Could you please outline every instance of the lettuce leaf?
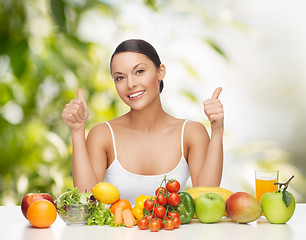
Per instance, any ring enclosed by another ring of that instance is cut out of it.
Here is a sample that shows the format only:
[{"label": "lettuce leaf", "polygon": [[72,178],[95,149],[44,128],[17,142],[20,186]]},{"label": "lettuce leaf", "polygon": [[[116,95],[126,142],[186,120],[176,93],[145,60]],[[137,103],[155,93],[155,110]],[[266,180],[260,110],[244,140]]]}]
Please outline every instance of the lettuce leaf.
[{"label": "lettuce leaf", "polygon": [[78,187],[73,189],[68,189],[68,191],[61,194],[58,198],[56,202],[58,203],[56,204],[65,204],[69,205],[76,204],[80,203],[80,196]]},{"label": "lettuce leaf", "polygon": [[90,219],[88,219],[87,225],[98,225],[102,226],[104,225],[108,225],[112,227],[115,227],[114,215],[110,209],[110,208],[107,207],[107,205],[103,204],[100,202],[99,202],[93,207],[93,211],[91,216]]}]

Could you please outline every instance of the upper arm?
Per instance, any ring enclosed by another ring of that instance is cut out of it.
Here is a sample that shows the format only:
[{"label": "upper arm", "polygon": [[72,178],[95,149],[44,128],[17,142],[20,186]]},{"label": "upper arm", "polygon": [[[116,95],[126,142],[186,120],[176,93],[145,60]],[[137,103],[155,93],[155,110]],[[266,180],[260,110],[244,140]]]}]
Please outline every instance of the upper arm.
[{"label": "upper arm", "polygon": [[92,165],[92,167],[96,176],[97,182],[102,182],[104,178],[105,171],[107,166],[107,149],[109,145],[110,135],[108,128],[104,122],[93,127],[90,131],[87,137],[86,141],[86,145],[88,153],[89,158]]},{"label": "upper arm", "polygon": [[191,178],[193,186],[193,187],[197,186],[197,180],[199,176],[200,172],[200,171],[205,160],[210,139],[206,129],[204,125],[198,122],[190,122],[186,125],[185,136],[186,141],[188,148],[188,153],[187,158],[189,166]]}]

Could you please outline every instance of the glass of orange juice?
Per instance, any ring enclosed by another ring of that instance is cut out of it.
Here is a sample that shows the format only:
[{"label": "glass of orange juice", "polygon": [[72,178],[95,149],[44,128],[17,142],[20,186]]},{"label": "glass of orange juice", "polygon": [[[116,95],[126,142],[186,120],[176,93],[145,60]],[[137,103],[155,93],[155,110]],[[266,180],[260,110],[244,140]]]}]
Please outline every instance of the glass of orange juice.
[{"label": "glass of orange juice", "polygon": [[263,194],[267,192],[274,192],[278,189],[278,185],[274,185],[274,183],[279,181],[279,171],[257,171],[256,169],[255,174],[255,180],[256,194],[256,198],[259,203],[260,203],[261,199]]}]

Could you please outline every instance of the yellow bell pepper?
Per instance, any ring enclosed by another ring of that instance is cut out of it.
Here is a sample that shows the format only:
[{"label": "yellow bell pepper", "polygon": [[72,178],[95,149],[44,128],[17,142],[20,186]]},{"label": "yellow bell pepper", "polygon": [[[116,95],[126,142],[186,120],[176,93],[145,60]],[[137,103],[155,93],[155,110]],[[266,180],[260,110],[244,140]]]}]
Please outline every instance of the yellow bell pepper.
[{"label": "yellow bell pepper", "polygon": [[145,195],[141,195],[137,197],[135,201],[135,207],[142,209],[144,208],[144,202],[151,197]]},{"label": "yellow bell pepper", "polygon": [[135,218],[139,220],[143,218],[144,217],[143,210],[144,209],[140,209],[136,207],[133,207],[132,210],[132,212]]},{"label": "yellow bell pepper", "polygon": [[135,207],[132,208],[132,212],[135,217],[139,220],[143,218],[144,217],[143,212],[144,207],[144,203],[147,199],[151,198],[150,196],[142,195],[141,195],[137,197],[135,201]]}]

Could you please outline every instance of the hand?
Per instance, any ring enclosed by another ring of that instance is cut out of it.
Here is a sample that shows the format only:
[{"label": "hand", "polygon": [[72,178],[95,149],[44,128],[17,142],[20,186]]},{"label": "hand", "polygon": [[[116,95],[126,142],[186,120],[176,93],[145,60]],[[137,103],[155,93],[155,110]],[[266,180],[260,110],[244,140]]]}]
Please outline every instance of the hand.
[{"label": "hand", "polygon": [[64,109],[62,113],[62,118],[65,123],[72,129],[77,130],[83,128],[81,127],[85,127],[86,121],[88,118],[89,114],[87,105],[84,96],[82,89],[78,89],[77,92],[77,99],[74,99],[69,102],[69,104],[66,104]]},{"label": "hand", "polygon": [[218,98],[222,90],[222,88],[220,87],[216,89],[215,90],[211,99],[206,100],[203,102],[204,106],[204,111],[209,120],[210,121],[212,130],[213,130],[225,127],[224,126],[224,115],[223,106]]}]

